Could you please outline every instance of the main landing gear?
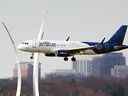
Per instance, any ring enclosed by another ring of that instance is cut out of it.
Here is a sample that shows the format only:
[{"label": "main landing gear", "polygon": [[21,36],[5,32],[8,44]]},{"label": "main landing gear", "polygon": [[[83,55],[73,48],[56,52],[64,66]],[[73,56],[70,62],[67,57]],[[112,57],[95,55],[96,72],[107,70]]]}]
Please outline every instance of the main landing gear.
[{"label": "main landing gear", "polygon": [[76,58],[74,56],[71,58],[72,62],[75,62],[76,60]]},{"label": "main landing gear", "polygon": [[64,61],[68,61],[68,57],[64,57]]},{"label": "main landing gear", "polygon": [[[73,56],[71,59],[72,62],[75,62],[76,60],[77,59]],[[64,61],[68,61],[68,57],[64,57]]]}]

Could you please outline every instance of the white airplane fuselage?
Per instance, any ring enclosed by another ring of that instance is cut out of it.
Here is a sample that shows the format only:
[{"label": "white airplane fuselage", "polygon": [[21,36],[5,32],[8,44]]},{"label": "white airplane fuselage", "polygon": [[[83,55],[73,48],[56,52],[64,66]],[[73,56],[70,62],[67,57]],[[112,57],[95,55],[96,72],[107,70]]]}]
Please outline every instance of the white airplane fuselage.
[{"label": "white airplane fuselage", "polygon": [[[39,43],[35,41],[37,40],[29,40],[24,42],[23,41],[20,45],[19,43],[18,49],[22,51],[29,52],[33,53],[36,52],[47,54],[50,53],[54,53],[59,50],[70,50],[75,49],[86,48],[91,47],[87,44],[83,43],[79,41],[63,41],[49,40],[43,40],[39,41]],[[91,50],[86,50],[87,51],[83,53],[85,54],[96,54]]]}]

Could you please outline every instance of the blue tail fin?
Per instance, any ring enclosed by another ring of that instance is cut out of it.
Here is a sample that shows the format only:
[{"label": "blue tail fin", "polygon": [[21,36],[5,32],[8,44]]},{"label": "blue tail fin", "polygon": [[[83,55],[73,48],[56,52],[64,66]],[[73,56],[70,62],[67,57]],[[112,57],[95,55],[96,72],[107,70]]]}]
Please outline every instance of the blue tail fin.
[{"label": "blue tail fin", "polygon": [[116,45],[122,45],[125,35],[125,34],[127,30],[127,25],[122,25],[117,31],[108,41],[108,42],[113,44]]}]

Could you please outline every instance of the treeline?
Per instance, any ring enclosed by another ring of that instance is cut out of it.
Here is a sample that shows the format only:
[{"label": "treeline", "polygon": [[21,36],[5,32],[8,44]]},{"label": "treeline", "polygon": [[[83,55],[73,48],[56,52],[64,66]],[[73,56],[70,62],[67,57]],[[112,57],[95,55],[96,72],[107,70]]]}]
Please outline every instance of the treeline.
[{"label": "treeline", "polygon": [[[39,87],[40,92],[40,96],[128,96],[128,78],[123,79],[111,78],[104,78],[88,77],[89,78],[77,79],[64,79],[56,78],[50,79],[40,80]],[[0,80],[0,96],[15,96],[16,88],[16,80]],[[32,85],[32,81],[30,81],[24,80],[22,84],[22,95],[20,96],[33,96]]]}]

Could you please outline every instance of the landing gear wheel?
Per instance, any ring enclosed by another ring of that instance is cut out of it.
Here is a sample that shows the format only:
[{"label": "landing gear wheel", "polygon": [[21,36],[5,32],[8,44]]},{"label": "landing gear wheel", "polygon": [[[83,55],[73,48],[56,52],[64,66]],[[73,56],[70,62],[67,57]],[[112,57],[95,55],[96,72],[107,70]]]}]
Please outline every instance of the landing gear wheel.
[{"label": "landing gear wheel", "polygon": [[33,58],[34,53],[33,52],[30,58],[30,59],[34,59]]},{"label": "landing gear wheel", "polygon": [[70,59],[74,62],[77,60],[75,59],[77,58],[73,57]]},{"label": "landing gear wheel", "polygon": [[68,61],[68,58],[66,57],[64,57],[64,61]]},{"label": "landing gear wheel", "polygon": [[30,59],[33,59],[33,56],[31,56]]}]

